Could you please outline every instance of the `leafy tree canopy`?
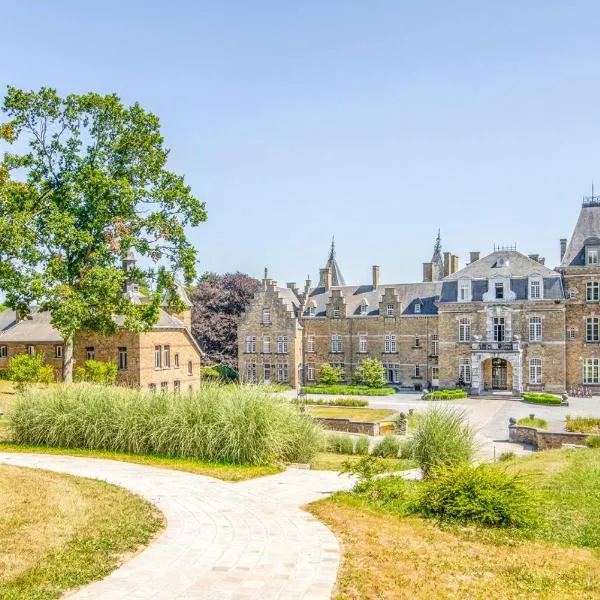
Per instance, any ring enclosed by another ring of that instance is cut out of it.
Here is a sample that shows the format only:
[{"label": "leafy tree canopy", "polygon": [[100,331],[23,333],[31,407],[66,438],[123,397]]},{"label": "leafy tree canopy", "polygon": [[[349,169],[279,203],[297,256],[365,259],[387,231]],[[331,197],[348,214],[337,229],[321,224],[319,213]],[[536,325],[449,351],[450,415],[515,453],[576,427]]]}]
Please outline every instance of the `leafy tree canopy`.
[{"label": "leafy tree canopy", "polygon": [[[151,327],[158,319],[158,308],[165,291],[169,292],[173,309],[181,309],[174,285],[174,274],[180,271],[188,283],[195,275],[196,251],[186,238],[185,227],[197,225],[206,219],[205,205],[194,197],[183,178],[166,169],[168,151],[164,146],[158,118],[137,104],[125,107],[117,96],[92,93],[60,97],[54,89],[44,88],[29,92],[9,87],[2,106],[7,121],[0,125],[0,142],[13,146],[14,152],[5,152],[0,160],[0,288],[4,292],[7,305],[26,314],[32,302],[51,312],[52,322],[65,338],[65,379],[70,380],[72,375],[71,353],[74,332],[86,329],[108,334],[116,331],[113,314],[123,315],[126,328],[136,331]],[[147,304],[133,304],[122,294],[126,276],[120,264],[131,248],[157,268],[137,269],[129,275],[152,283],[153,291]]]}]

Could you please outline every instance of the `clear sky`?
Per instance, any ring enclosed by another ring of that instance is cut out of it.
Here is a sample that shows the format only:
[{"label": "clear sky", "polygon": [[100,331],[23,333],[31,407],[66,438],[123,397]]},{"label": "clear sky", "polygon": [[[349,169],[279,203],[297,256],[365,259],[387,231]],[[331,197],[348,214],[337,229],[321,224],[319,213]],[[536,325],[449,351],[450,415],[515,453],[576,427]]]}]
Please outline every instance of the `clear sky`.
[{"label": "clear sky", "polygon": [[173,171],[184,173],[195,194],[207,203],[208,221],[189,234],[200,252],[201,269],[222,272],[240,270],[259,277],[267,264],[274,279],[301,283],[310,271],[314,280],[327,255],[331,237],[335,233],[340,266],[348,283],[369,282],[371,264],[381,264],[383,284],[421,279],[421,262],[430,259],[437,228],[441,226],[443,247],[459,255],[462,267],[470,250],[491,251],[494,244],[515,243],[521,252],[544,254],[550,267],[558,263],[559,238],[568,236],[576,220],[582,195],[588,192],[594,177],[600,190],[600,3],[591,0],[461,1],[293,0],[133,1],[3,0],[0,16],[0,83],[31,89],[52,85],[61,93],[94,91],[118,93],[126,103],[137,101],[160,117]]}]

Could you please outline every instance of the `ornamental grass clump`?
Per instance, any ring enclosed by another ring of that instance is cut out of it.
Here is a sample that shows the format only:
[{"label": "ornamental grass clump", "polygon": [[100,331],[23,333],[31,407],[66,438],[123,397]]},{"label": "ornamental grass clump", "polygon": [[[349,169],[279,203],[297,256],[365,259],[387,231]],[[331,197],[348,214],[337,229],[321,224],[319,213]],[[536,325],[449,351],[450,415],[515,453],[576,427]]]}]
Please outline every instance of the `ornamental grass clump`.
[{"label": "ornamental grass clump", "polygon": [[153,454],[235,464],[264,465],[279,462],[308,462],[322,445],[322,429],[317,423],[284,400],[269,396],[246,386],[224,386],[204,384],[201,390],[191,395],[156,394],[119,387],[109,387],[84,384],[75,384],[26,391],[14,403],[10,410],[9,421],[14,442],[21,444],[101,450],[139,454]]}]

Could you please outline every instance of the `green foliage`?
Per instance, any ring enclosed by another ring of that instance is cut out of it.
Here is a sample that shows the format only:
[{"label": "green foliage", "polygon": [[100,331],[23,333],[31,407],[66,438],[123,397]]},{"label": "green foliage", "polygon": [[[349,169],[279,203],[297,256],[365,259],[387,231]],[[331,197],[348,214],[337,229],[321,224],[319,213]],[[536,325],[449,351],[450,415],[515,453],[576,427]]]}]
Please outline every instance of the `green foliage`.
[{"label": "green foliage", "polygon": [[452,465],[471,462],[476,452],[475,432],[468,424],[465,412],[447,407],[436,407],[422,413],[420,421],[412,437],[407,442],[406,450],[427,476],[434,467],[445,465]]},{"label": "green foliage", "polygon": [[225,364],[219,364],[214,367],[218,372],[220,374],[221,378],[227,381],[238,381],[239,377],[238,372],[233,368]]},{"label": "green foliage", "polygon": [[398,439],[394,436],[385,436],[376,444],[372,451],[372,455],[384,458],[396,458],[399,456],[400,448],[400,443]]},{"label": "green foliage", "polygon": [[352,494],[365,499],[371,505],[403,515],[410,515],[419,511],[419,482],[411,481],[406,481],[402,477],[393,475],[381,477],[373,476],[360,481],[360,474],[356,474],[359,475],[359,482],[353,489]]},{"label": "green foliage", "polygon": [[339,368],[335,368],[327,363],[324,363],[319,366],[318,371],[318,377],[320,385],[328,386],[335,385],[339,383],[343,375],[343,370]]},{"label": "green foliage", "polygon": [[518,420],[517,424],[519,425],[538,428],[541,429],[547,429],[548,425],[547,421],[541,418],[532,417],[526,417]]},{"label": "green foliage", "polygon": [[28,386],[39,383],[46,384],[51,383],[54,378],[54,374],[52,366],[45,363],[43,354],[36,353],[32,356],[25,354],[19,354],[9,359],[8,364],[8,379],[14,383],[16,388],[20,391],[25,390]]},{"label": "green foliage", "polygon": [[534,525],[537,521],[533,496],[524,476],[518,473],[510,473],[497,467],[484,464],[474,467],[467,463],[449,466],[439,466],[433,469],[430,477],[423,485],[420,503],[420,509],[425,515],[447,520],[497,527],[526,527]]},{"label": "green foliage", "polygon": [[360,436],[356,442],[354,450],[355,454],[360,455],[369,455],[369,446],[370,444],[368,436]]},{"label": "green foliage", "polygon": [[505,462],[513,460],[517,457],[516,456],[515,452],[511,451],[505,451],[499,455],[498,460],[500,462]]},{"label": "green foliage", "polygon": [[425,400],[448,400],[459,399],[468,397],[468,393],[464,390],[460,389],[451,389],[449,390],[439,390],[428,393],[424,397]]},{"label": "green foliage", "polygon": [[392,395],[395,393],[394,389],[389,387],[379,388],[371,388],[364,386],[338,385],[319,385],[315,386],[305,386],[302,391],[308,394],[346,395],[382,396]]},{"label": "green foliage", "polygon": [[158,455],[246,465],[266,465],[278,462],[308,462],[322,445],[322,429],[309,417],[302,414],[285,400],[263,394],[247,386],[224,386],[205,383],[200,391],[188,396],[157,394],[124,388],[76,384],[26,392],[16,400],[9,410],[9,422],[14,442],[22,444]]},{"label": "green foliage", "polygon": [[75,380],[79,382],[85,382],[108,385],[114,384],[117,374],[117,364],[113,361],[108,361],[106,362],[94,360],[86,360],[84,366],[76,368],[75,376]]},{"label": "green foliage", "polygon": [[385,386],[385,370],[381,361],[375,358],[367,358],[362,360],[356,370],[354,378],[356,384],[366,386],[369,388],[380,388]]},{"label": "green foliage", "polygon": [[366,455],[357,461],[345,461],[342,466],[341,473],[345,473],[357,477],[359,484],[372,480],[377,475],[385,472],[388,469],[386,463],[379,458],[372,455]]},{"label": "green foliage", "polygon": [[200,375],[202,380],[208,380],[218,382],[222,380],[221,374],[217,368],[213,366],[208,366],[206,367],[202,367],[200,371]]},{"label": "green foliage", "polygon": [[588,448],[599,449],[600,449],[600,437],[599,435],[596,435],[586,438],[585,443]]},{"label": "green foliage", "polygon": [[523,401],[530,403],[548,405],[561,405],[562,401],[560,397],[551,394],[545,393],[523,393]]},{"label": "green foliage", "polygon": [[333,434],[328,434],[326,442],[326,450],[330,452],[353,455],[354,453],[354,441],[353,437],[347,434],[342,434],[337,433]]},{"label": "green foliage", "polygon": [[293,402],[300,404],[324,406],[358,407],[365,407],[369,405],[367,400],[351,398],[342,398],[330,400],[303,398],[301,399],[294,399]]},{"label": "green foliage", "polygon": [[578,417],[567,420],[566,425],[566,430],[570,432],[600,434],[600,418],[588,417]]}]

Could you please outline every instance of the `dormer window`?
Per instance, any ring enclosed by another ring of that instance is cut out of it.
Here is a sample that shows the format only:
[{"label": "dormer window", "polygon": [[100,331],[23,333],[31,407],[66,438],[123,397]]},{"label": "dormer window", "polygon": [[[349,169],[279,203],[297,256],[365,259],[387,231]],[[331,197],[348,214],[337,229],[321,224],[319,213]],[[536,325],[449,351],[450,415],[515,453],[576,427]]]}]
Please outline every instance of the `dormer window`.
[{"label": "dormer window", "polygon": [[367,315],[368,311],[368,302],[364,298],[361,302],[359,310],[359,314],[362,315]]},{"label": "dormer window", "polygon": [[471,281],[469,280],[459,280],[458,285],[458,302],[469,302],[472,300]]},{"label": "dormer window", "polygon": [[421,304],[420,302],[416,302],[414,306],[414,312],[418,314],[419,313],[421,313]]},{"label": "dormer window", "polygon": [[598,265],[599,259],[599,251],[597,247],[586,247],[586,265]]},{"label": "dormer window", "polygon": [[537,300],[542,299],[543,295],[543,283],[542,278],[538,277],[529,279],[529,300]]},{"label": "dormer window", "polygon": [[393,304],[388,304],[387,307],[386,312],[386,316],[389,317],[394,317],[395,315],[395,305]]},{"label": "dormer window", "polygon": [[340,318],[340,311],[339,306],[335,305],[332,309],[332,317],[335,318]]},{"label": "dormer window", "polygon": [[263,321],[262,319],[263,324],[271,324],[271,313],[270,309],[266,308],[263,311]]},{"label": "dormer window", "polygon": [[310,306],[309,309],[309,316],[315,316],[316,314],[316,307],[314,306]]},{"label": "dormer window", "polygon": [[502,282],[496,282],[495,285],[495,298],[499,300],[500,299],[504,299],[504,283]]}]

